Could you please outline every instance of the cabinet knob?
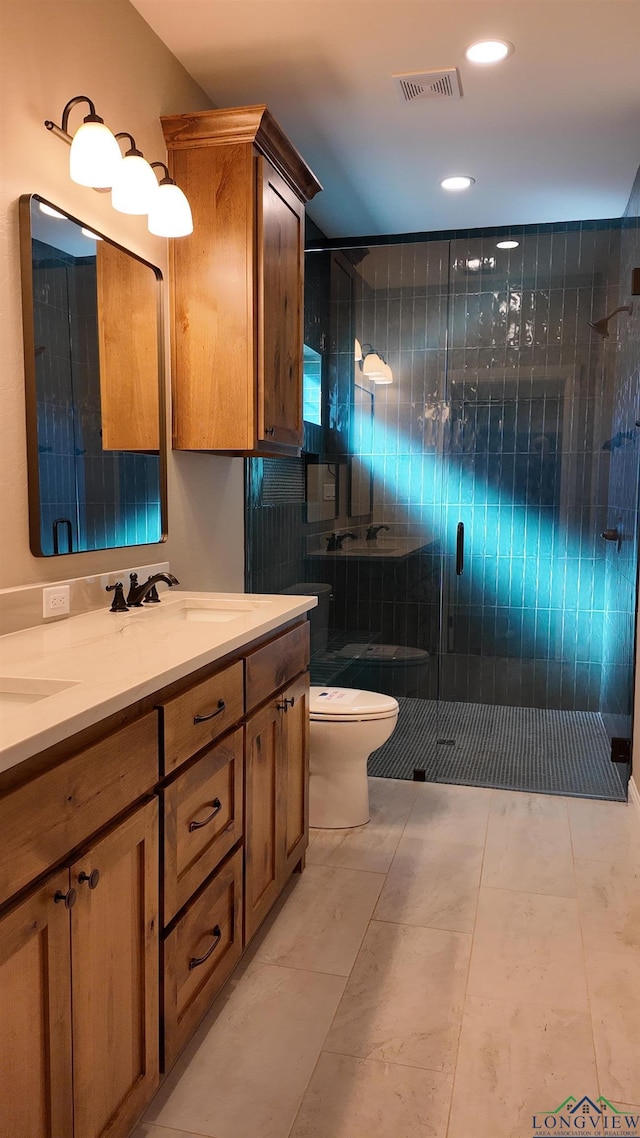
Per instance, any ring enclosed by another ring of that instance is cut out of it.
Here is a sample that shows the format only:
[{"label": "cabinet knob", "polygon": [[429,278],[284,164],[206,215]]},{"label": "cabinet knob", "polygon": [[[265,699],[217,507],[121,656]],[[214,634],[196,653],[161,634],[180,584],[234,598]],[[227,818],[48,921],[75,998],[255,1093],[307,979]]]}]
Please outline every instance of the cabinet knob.
[{"label": "cabinet knob", "polygon": [[269,435],[269,436],[273,435],[274,431],[274,426],[270,426],[265,428],[265,435]]},{"label": "cabinet knob", "polygon": [[213,810],[204,820],[200,821],[194,820],[189,823],[189,834],[209,824],[222,809],[222,804],[219,798],[215,797],[212,804],[214,808]]},{"label": "cabinet knob", "polygon": [[215,925],[212,932],[214,938],[213,942],[207,951],[203,956],[192,958],[189,963],[189,970],[192,970],[205,962],[211,955],[221,940],[222,934],[219,925]]},{"label": "cabinet knob", "polygon": [[77,898],[77,894],[75,888],[70,888],[66,893],[60,890],[57,891],[54,896],[54,902],[59,903],[64,902],[65,908],[70,910],[74,905]]},{"label": "cabinet knob", "polygon": [[280,703],[276,703],[276,709],[282,711],[287,712],[288,708],[294,706],[295,700],[295,696],[290,698],[286,698]]},{"label": "cabinet knob", "polygon": [[97,887],[100,877],[99,869],[95,868],[88,874],[83,871],[78,875],[78,882],[81,883],[87,882],[91,891]]}]

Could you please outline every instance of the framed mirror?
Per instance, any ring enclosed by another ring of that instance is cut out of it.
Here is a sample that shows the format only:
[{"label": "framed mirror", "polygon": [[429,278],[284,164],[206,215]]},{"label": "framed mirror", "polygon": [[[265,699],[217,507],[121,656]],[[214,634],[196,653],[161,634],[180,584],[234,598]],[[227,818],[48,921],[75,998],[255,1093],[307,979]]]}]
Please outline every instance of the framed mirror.
[{"label": "framed mirror", "polygon": [[348,514],[352,519],[372,514],[373,506],[373,478],[372,467],[374,396],[372,392],[359,385],[354,383],[353,392],[352,420],[350,434],[350,454],[348,462]]},{"label": "framed mirror", "polygon": [[19,200],[26,393],[30,549],[36,557],[163,542],[166,538],[167,512],[163,352],[161,302],[162,275],[159,269],[98,233],[38,195],[25,195]]}]

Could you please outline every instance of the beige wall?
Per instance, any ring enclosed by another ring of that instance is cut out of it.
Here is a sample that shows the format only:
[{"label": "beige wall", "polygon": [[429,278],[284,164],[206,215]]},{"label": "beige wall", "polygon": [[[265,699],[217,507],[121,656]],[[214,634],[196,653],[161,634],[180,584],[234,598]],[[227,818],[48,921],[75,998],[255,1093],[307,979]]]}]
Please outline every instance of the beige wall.
[{"label": "beige wall", "polygon": [[[129,564],[169,559],[180,582],[192,588],[234,590],[243,589],[243,460],[213,456],[172,453],[169,458],[169,542],[136,550],[113,550],[55,558],[34,558],[28,549],[27,486],[18,233],[18,201],[20,194],[37,192],[160,267],[167,276],[167,242],[149,235],[145,218],[126,217],[112,210],[109,197],[71,183],[68,174],[68,147],[43,128],[45,118],[59,122],[64,104],[75,95],[87,94],[112,130],[129,130],[149,160],[166,159],[159,115],[210,107],[208,99],[127,0],[0,0],[0,71],[2,87],[0,95],[0,535],[0,587],[82,576]],[[86,112],[78,108],[69,122],[75,130]]]}]

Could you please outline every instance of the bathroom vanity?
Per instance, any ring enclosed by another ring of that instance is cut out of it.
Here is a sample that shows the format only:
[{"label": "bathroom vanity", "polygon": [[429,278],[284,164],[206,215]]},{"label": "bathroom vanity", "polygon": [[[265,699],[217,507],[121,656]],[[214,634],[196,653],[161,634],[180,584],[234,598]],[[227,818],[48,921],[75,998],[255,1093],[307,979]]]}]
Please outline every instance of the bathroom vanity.
[{"label": "bathroom vanity", "polygon": [[0,1016],[2,1022],[0,1132],[16,1138],[124,1138],[236,964],[293,871],[302,869],[308,837],[308,611],[314,598],[177,593],[137,611],[91,613],[1,638],[2,751],[0,755]]}]

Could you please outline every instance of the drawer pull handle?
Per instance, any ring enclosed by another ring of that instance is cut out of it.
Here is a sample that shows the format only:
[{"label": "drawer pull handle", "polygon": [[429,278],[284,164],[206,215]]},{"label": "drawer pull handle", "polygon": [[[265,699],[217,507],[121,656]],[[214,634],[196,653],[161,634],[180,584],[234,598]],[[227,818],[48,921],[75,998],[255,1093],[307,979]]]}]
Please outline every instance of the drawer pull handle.
[{"label": "drawer pull handle", "polygon": [[192,958],[189,963],[189,970],[192,970],[206,962],[220,942],[222,935],[219,925],[215,925],[212,931],[214,938],[215,938],[212,944],[203,956]]},{"label": "drawer pull handle", "polygon": [[76,889],[70,888],[66,893],[60,890],[57,891],[54,896],[54,902],[57,903],[64,902],[65,908],[70,910],[74,905],[77,898]]},{"label": "drawer pull handle", "polygon": [[87,882],[91,890],[93,890],[97,887],[100,877],[99,869],[95,868],[88,874],[83,871],[79,874],[78,879],[79,883]]},{"label": "drawer pull handle", "polygon": [[207,715],[195,715],[193,721],[195,725],[210,720],[224,711],[226,707],[225,701],[221,698],[218,702],[217,710]]},{"label": "drawer pull handle", "polygon": [[192,820],[189,824],[189,834],[209,824],[216,816],[222,808],[222,802],[216,797],[212,804],[214,808],[212,812],[208,817],[201,821]]},{"label": "drawer pull handle", "polygon": [[285,698],[283,702],[276,704],[277,710],[281,710],[286,713],[289,707],[293,707],[295,702],[295,696],[290,698]]}]

